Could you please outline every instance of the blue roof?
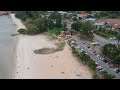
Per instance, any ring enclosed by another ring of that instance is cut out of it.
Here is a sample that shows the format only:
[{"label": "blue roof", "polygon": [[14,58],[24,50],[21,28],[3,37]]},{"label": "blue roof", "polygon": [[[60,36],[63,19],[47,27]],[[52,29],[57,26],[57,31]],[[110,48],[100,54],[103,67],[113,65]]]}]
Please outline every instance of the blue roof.
[{"label": "blue roof", "polygon": [[95,21],[97,19],[93,18],[86,18],[85,20]]}]

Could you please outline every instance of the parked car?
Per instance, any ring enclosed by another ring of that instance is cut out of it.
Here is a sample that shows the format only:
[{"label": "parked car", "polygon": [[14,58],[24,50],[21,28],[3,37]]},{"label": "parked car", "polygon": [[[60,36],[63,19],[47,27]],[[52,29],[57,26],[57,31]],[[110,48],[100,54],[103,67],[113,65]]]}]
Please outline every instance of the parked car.
[{"label": "parked car", "polygon": [[76,47],[76,48],[80,48],[78,44]]},{"label": "parked car", "polygon": [[100,60],[104,61],[103,60],[105,59],[101,57]]},{"label": "parked car", "polygon": [[97,55],[97,53],[94,53],[94,55]]},{"label": "parked car", "polygon": [[90,46],[87,46],[87,48],[90,48]]},{"label": "parked car", "polygon": [[81,43],[84,45],[85,45],[85,43]]},{"label": "parked car", "polygon": [[120,71],[120,70],[117,70],[114,72],[119,73]]},{"label": "parked car", "polygon": [[88,53],[84,53],[87,54],[88,56]]},{"label": "parked car", "polygon": [[105,59],[104,58],[103,62],[108,63],[109,61]]},{"label": "parked car", "polygon": [[104,68],[98,68],[98,72],[99,70],[100,72],[105,70],[102,69]]},{"label": "parked car", "polygon": [[84,50],[82,49],[81,49],[82,51]]},{"label": "parked car", "polygon": [[99,55],[98,53],[97,57],[101,56]]},{"label": "parked car", "polygon": [[92,45],[101,45],[97,42],[93,42]]},{"label": "parked car", "polygon": [[113,70],[117,73],[119,73],[120,71],[118,68],[116,68]]},{"label": "parked car", "polygon": [[79,50],[82,54],[83,51],[84,50],[80,48]]},{"label": "parked car", "polygon": [[113,39],[116,39],[116,37],[113,37]]}]

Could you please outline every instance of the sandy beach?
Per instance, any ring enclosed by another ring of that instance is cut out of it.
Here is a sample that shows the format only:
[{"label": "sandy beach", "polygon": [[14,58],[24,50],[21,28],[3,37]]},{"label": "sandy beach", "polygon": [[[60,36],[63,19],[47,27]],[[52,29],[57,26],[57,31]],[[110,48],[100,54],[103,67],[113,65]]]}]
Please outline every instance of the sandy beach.
[{"label": "sandy beach", "polygon": [[[88,67],[85,66],[79,62],[78,61],[72,54],[70,49],[68,45],[65,46],[63,51],[56,52],[51,54],[44,54],[46,55],[40,54],[36,54],[35,55],[34,50],[44,48],[55,48],[54,42],[49,40],[47,36],[41,35],[30,36],[28,35],[19,35],[19,38],[16,50],[17,69],[16,72],[15,79],[91,79],[92,77],[92,75]],[[13,13],[11,16],[14,21],[20,30],[20,28],[25,28],[25,27],[21,22],[20,20],[15,18],[14,15]]]}]

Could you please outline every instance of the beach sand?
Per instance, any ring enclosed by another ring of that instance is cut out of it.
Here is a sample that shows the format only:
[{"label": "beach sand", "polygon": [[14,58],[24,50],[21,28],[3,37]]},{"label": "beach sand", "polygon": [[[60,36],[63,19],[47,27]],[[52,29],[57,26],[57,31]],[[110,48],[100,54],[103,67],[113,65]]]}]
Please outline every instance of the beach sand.
[{"label": "beach sand", "polygon": [[[16,72],[15,79],[91,79],[92,77],[92,75],[88,67],[85,66],[79,62],[78,61],[72,54],[70,49],[68,45],[65,46],[63,51],[55,52],[56,53],[41,55],[43,54],[36,54],[35,55],[34,50],[44,48],[56,48],[53,41],[51,41],[46,37],[48,36],[40,35],[31,36],[27,35],[19,35],[19,38],[16,50],[16,54],[17,66]],[[13,14],[11,16],[14,21],[18,27],[19,28],[25,28],[24,26],[19,19],[16,19]]]},{"label": "beach sand", "polygon": [[72,54],[67,44],[66,46],[65,46],[63,51],[61,51],[46,55],[39,54],[35,54],[34,51],[34,50],[42,48],[54,48],[56,47],[53,42],[49,41],[46,36],[42,35],[38,35],[36,36],[20,36],[17,51],[17,63],[18,61],[17,70],[18,74],[17,72],[16,78],[21,79],[55,79],[89,79],[91,78],[91,74],[88,68],[77,61],[77,60]]}]

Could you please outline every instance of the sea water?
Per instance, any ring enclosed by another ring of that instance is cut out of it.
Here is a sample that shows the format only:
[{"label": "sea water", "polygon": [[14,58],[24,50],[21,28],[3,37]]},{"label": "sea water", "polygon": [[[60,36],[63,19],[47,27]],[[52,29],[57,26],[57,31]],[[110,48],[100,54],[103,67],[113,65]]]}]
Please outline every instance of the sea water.
[{"label": "sea water", "polygon": [[2,15],[4,16],[0,16],[0,79],[7,79],[12,78],[14,77],[14,73],[16,65],[15,58],[15,51],[17,39],[17,36],[10,36],[13,34],[17,33],[16,28],[16,26],[13,21],[10,17],[9,15]]}]

